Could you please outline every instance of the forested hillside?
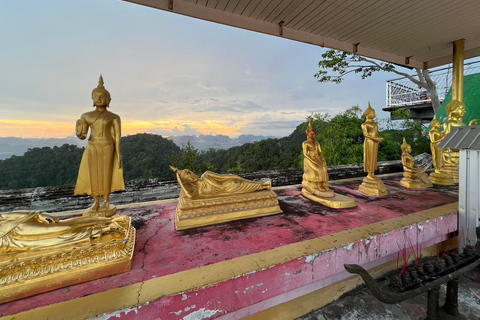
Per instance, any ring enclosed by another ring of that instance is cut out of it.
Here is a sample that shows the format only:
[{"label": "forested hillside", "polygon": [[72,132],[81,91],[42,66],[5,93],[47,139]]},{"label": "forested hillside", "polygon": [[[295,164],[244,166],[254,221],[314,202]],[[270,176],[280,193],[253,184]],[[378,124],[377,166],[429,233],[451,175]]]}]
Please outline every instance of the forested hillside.
[{"label": "forested hillside", "polygon": [[[246,173],[264,170],[299,169],[303,167],[302,143],[306,138],[307,121],[297,127],[289,136],[277,139],[268,139],[224,150],[211,150],[204,152],[199,152],[189,143],[181,149],[170,140],[154,134],[139,134],[121,138],[125,180],[138,180],[154,178],[161,179],[172,179],[175,175],[169,170],[169,165],[190,169],[198,174],[210,170],[220,173]],[[0,160],[0,189],[10,189],[43,186],[70,185],[75,183],[83,149],[73,145],[65,145],[61,147],[48,147],[31,149],[22,156],[14,156],[5,160]],[[355,106],[333,117],[323,114],[312,115],[309,120],[317,131],[317,139],[320,143],[328,165],[363,163],[363,145],[364,137],[360,126],[365,120],[362,110]],[[380,135],[386,139],[380,144],[378,161],[400,160],[403,136],[412,146],[414,155],[429,151],[429,141],[422,132],[423,127],[412,121],[405,121],[399,128],[387,123]]]},{"label": "forested hillside", "polygon": [[[0,189],[11,189],[44,186],[70,185],[75,184],[80,163],[84,148],[66,144],[60,147],[47,147],[30,149],[22,156],[16,156],[0,161]],[[169,168],[171,154],[179,156],[181,152],[179,147],[169,140],[158,135],[148,134],[138,134],[130,136],[122,137],[122,151],[124,174],[125,180],[136,180],[154,178],[174,178]]]}]

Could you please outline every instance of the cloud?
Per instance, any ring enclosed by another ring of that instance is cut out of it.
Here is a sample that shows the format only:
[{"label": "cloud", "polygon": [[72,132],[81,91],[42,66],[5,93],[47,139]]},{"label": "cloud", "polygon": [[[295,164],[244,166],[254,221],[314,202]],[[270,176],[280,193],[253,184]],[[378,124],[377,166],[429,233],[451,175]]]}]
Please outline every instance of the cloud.
[{"label": "cloud", "polygon": [[176,136],[191,135],[198,136],[203,134],[202,132],[197,130],[193,128],[189,125],[187,124],[183,124],[183,130],[179,129],[177,125],[172,130],[156,128],[155,129],[151,129],[146,132],[151,133],[159,134],[163,136]]},{"label": "cloud", "polygon": [[198,113],[205,113],[209,112],[222,113],[238,113],[253,112],[266,111],[271,109],[259,105],[252,101],[244,101],[236,99],[227,100],[221,99],[199,99],[191,102],[195,105],[192,111]]}]

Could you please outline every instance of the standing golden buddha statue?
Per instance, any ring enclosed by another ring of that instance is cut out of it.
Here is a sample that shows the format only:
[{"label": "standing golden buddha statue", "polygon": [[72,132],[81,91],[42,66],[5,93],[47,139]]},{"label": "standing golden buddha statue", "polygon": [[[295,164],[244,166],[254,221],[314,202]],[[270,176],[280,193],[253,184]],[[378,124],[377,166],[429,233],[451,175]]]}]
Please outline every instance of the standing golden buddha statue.
[{"label": "standing golden buddha statue", "polygon": [[406,141],[403,137],[403,143],[401,146],[402,154],[401,158],[403,166],[404,172],[404,176],[400,183],[403,187],[414,189],[425,189],[433,186],[429,179],[425,169],[420,168],[416,165],[413,157],[411,154],[412,150],[410,145]]},{"label": "standing golden buddha statue", "polygon": [[441,123],[436,119],[435,115],[431,123],[432,128],[429,132],[431,151],[432,155],[432,159],[435,171],[430,174],[430,181],[435,184],[444,185],[454,185],[454,180],[452,176],[444,171],[442,161],[443,158],[442,153],[443,155],[442,149],[438,146],[440,142],[444,139],[445,135],[440,131]]},{"label": "standing golden buddha statue", "polygon": [[316,139],[316,132],[309,121],[309,126],[306,131],[307,137],[307,141],[302,143],[302,147],[304,158],[304,171],[302,185],[302,195],[309,199],[322,204],[328,207],[338,209],[355,207],[356,203],[354,199],[335,193],[330,188],[328,182],[329,178],[327,168],[327,164],[321,148],[320,144]]},{"label": "standing golden buddha statue", "polygon": [[[86,193],[92,196],[94,201],[93,206],[85,211],[84,215],[104,216],[108,217],[116,214],[116,207],[109,205],[109,197],[110,193],[116,190],[125,190],[123,177],[121,147],[121,120],[119,116],[107,110],[111,99],[109,92],[104,87],[103,77],[101,75],[98,85],[92,92],[92,98],[95,110],[82,114],[81,118],[76,122],[76,134],[79,139],[84,140],[87,136],[88,130],[90,127],[90,136],[88,140],[88,145],[84,152],[81,162],[74,194],[82,194]],[[103,203],[100,207],[100,197],[103,197]]]},{"label": "standing golden buddha statue", "polygon": [[376,169],[377,171],[378,151],[379,143],[385,140],[378,134],[378,124],[373,120],[376,116],[375,111],[369,103],[367,110],[365,111],[366,121],[361,125],[363,133],[365,137],[364,144],[364,172],[368,173],[367,177],[364,178],[362,183],[359,188],[360,192],[367,195],[384,196],[389,194],[387,189],[381,180],[374,175]]}]

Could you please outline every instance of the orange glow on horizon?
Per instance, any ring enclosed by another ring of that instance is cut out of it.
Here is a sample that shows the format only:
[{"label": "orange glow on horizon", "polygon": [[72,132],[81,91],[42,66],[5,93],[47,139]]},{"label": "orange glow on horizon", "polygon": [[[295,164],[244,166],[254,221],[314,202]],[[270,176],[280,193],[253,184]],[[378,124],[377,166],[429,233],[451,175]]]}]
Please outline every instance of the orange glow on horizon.
[{"label": "orange glow on horizon", "polygon": [[[204,134],[209,134],[213,132],[224,135],[234,137],[238,136],[240,127],[227,126],[217,121],[202,121],[187,123],[178,120],[170,121],[163,120],[158,122],[152,121],[122,121],[122,136],[148,132],[155,133],[160,130],[164,132],[157,133],[167,136],[176,127],[181,131],[185,130],[183,126],[185,124],[198,131]],[[73,135],[75,127],[75,121],[69,122],[40,121],[28,120],[10,120],[0,119],[0,137],[42,138],[63,138]]]}]

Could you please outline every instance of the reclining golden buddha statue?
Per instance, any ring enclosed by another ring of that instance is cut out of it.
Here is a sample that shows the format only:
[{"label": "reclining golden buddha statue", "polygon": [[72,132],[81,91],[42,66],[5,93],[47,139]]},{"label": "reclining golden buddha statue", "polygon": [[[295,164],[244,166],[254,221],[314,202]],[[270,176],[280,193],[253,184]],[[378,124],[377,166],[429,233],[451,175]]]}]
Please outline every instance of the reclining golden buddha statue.
[{"label": "reclining golden buddha statue", "polygon": [[62,220],[51,214],[35,211],[0,212],[0,285],[2,289],[0,293],[0,303],[6,302],[81,282],[89,281],[98,278],[130,270],[135,240],[135,230],[131,225],[131,218],[126,216],[102,217],[78,217]]},{"label": "reclining golden buddha statue", "polygon": [[276,193],[272,191],[271,181],[257,182],[248,180],[235,175],[227,175],[219,174],[208,171],[203,174],[199,177],[191,171],[187,169],[180,170],[170,165],[171,170],[176,173],[177,179],[181,188],[179,200],[175,217],[175,230],[181,230],[231,221],[268,215],[276,214],[282,212],[279,206]]}]

